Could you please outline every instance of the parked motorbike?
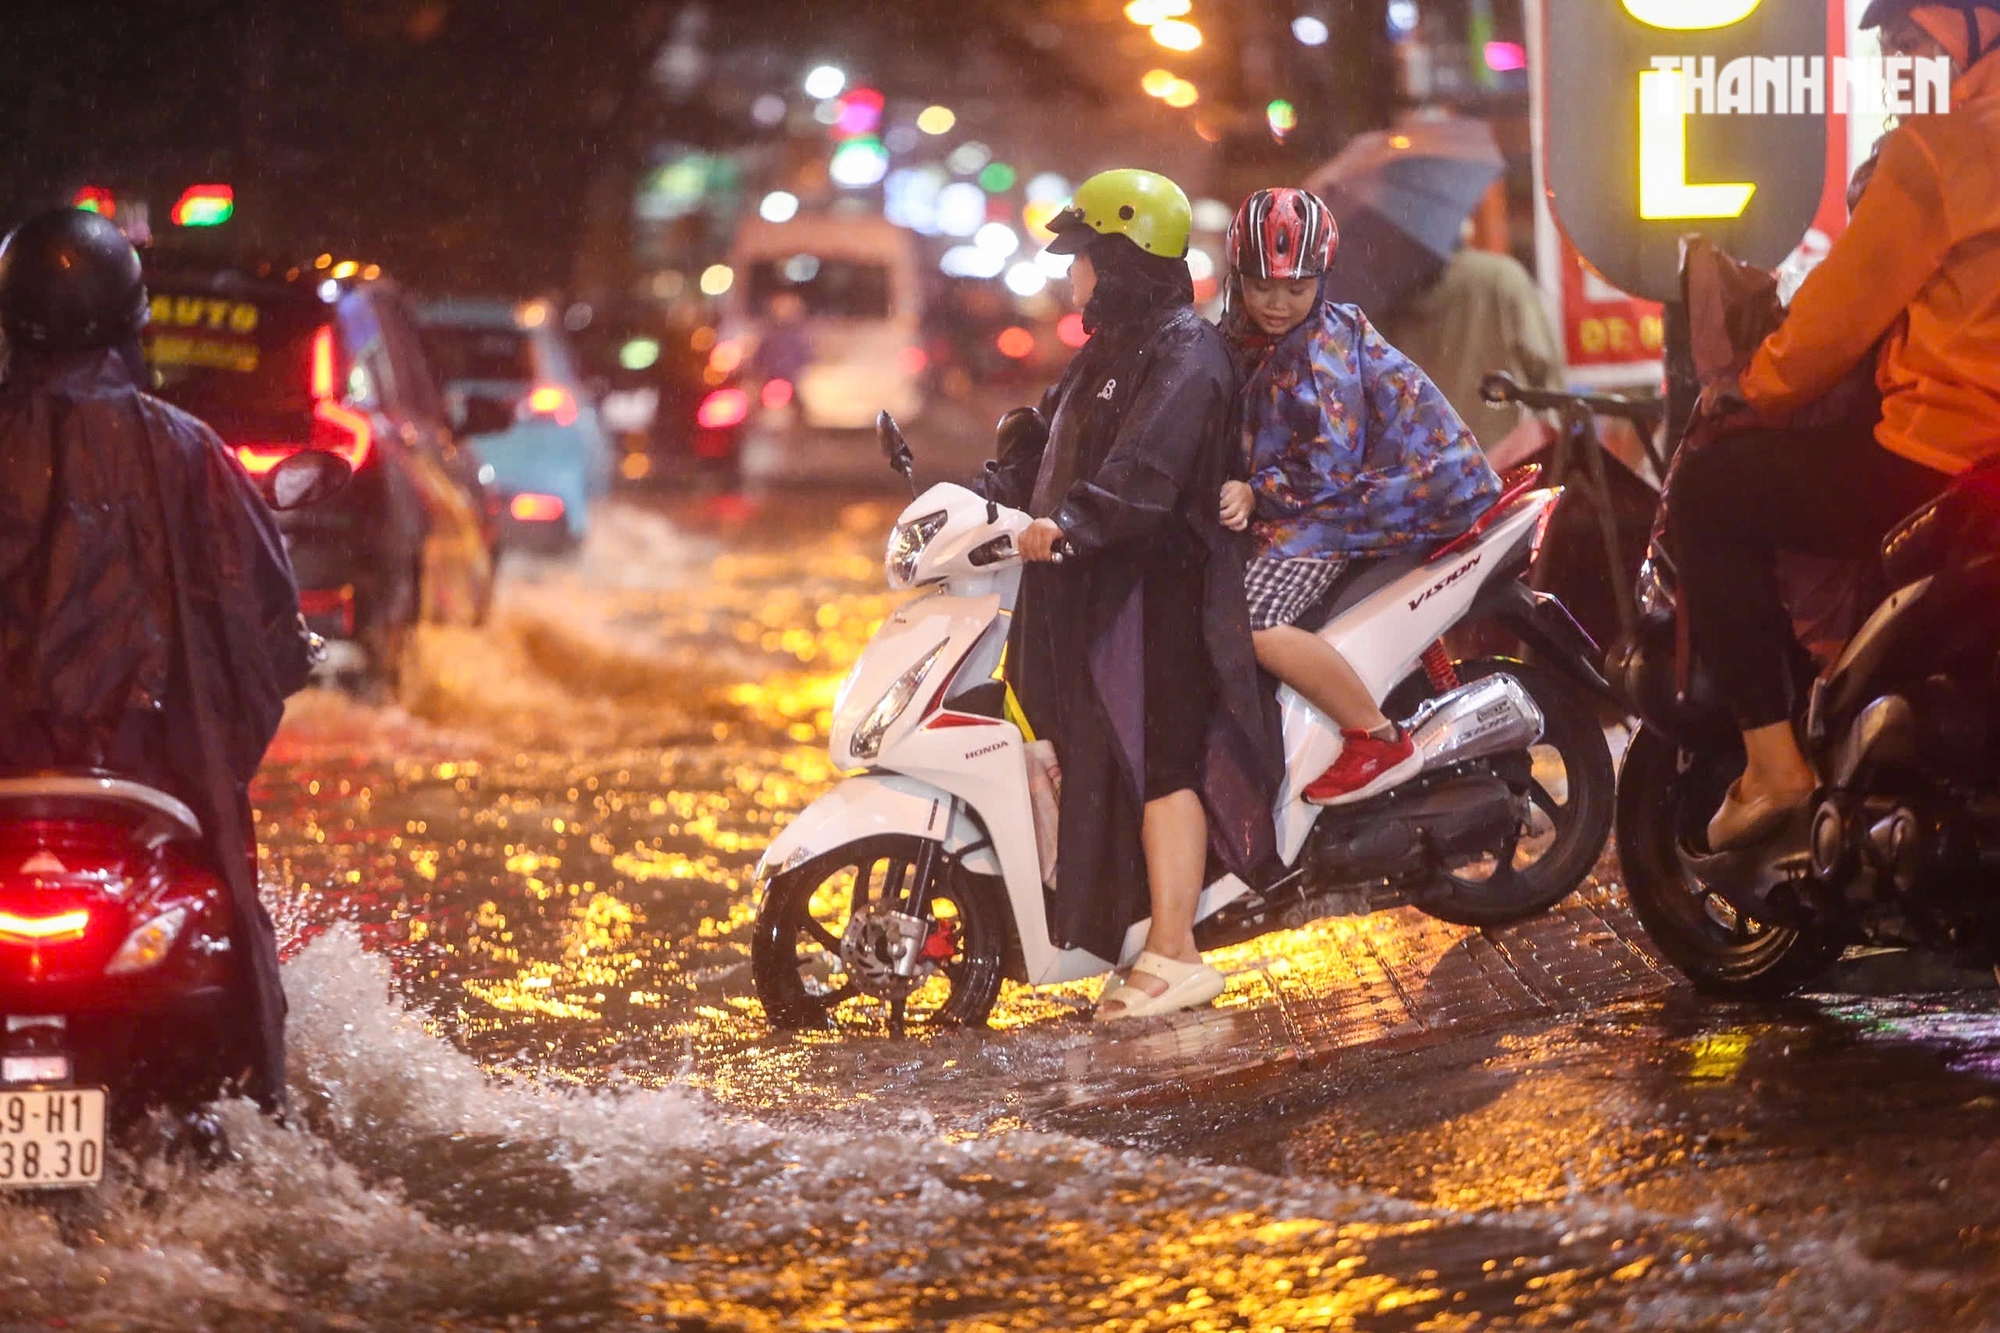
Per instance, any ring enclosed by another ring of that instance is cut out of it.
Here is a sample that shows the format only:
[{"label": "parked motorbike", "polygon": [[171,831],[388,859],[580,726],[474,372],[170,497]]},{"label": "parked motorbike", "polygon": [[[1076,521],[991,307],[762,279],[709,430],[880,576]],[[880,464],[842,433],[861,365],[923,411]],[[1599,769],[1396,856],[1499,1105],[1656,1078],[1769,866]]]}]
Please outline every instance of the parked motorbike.
[{"label": "parked motorbike", "polygon": [[1641,624],[1614,649],[1606,668],[1644,721],[1627,750],[1618,790],[1617,832],[1620,861],[1633,906],[1653,941],[1698,988],[1718,995],[1779,996],[1808,984],[1850,944],[1936,947],[1981,968],[2000,960],[2000,681],[2000,463],[1960,476],[1942,496],[1910,516],[1884,542],[1879,569],[1891,591],[1824,672],[1799,663],[1797,724],[1805,753],[1825,784],[1788,830],[1759,846],[1716,854],[1706,846],[1706,823],[1744,763],[1740,737],[1699,658],[1677,670],[1678,589],[1672,561],[1656,543],[1639,577]]},{"label": "parked motorbike", "polygon": [[[1022,572],[1016,541],[1030,517],[947,483],[918,495],[896,521],[884,562],[892,588],[931,590],[893,613],[855,664],[836,701],[829,750],[837,768],[860,771],[799,814],[761,859],[752,953],[754,981],[768,1019],[781,1029],[820,1026],[856,997],[885,1009],[892,1032],[913,1022],[983,1024],[1006,977],[1038,986],[1091,977],[1137,957],[1149,923],[1133,922],[1115,959],[1051,938],[1025,741],[999,670]],[[1281,690],[1287,778],[1273,814],[1283,865],[1259,884],[1222,874],[1200,895],[1196,941],[1208,950],[1341,911],[1358,895],[1389,889],[1444,920],[1484,927],[1541,913],[1572,892],[1602,852],[1611,824],[1614,775],[1595,700],[1608,689],[1593,665],[1597,650],[1555,599],[1529,591],[1523,580],[1559,493],[1521,473],[1471,531],[1427,556],[1377,560],[1342,583],[1326,608],[1324,634],[1412,732],[1426,759],[1420,776],[1371,800],[1322,810],[1301,794],[1339,753],[1340,731],[1292,690]],[[1499,621],[1538,651],[1539,665],[1504,659],[1453,662],[1440,642],[1447,629],[1484,617]],[[894,468],[911,477],[910,450],[886,412],[877,425]]]},{"label": "parked motorbike", "polygon": [[[84,1187],[103,1178],[106,1137],[156,1107],[190,1111],[242,1077],[255,1061],[230,1017],[242,994],[242,965],[231,945],[231,895],[207,859],[197,815],[176,796],[119,775],[93,771],[0,775],[0,1082],[0,1190]],[[330,452],[310,451],[288,458],[257,480],[274,508],[297,508],[335,494],[349,476],[348,464]]]}]

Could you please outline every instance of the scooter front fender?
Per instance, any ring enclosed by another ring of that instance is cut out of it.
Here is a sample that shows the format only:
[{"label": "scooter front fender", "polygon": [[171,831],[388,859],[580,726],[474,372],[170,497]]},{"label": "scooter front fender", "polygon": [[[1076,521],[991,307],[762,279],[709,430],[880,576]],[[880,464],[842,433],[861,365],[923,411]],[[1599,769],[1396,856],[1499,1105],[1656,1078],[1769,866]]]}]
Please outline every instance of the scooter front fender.
[{"label": "scooter front fender", "polygon": [[904,835],[941,842],[972,871],[998,876],[1002,870],[990,842],[963,804],[939,787],[919,779],[892,773],[867,773],[848,778],[798,814],[766,849],[755,873],[760,887],[772,877],[841,846],[882,835]]}]

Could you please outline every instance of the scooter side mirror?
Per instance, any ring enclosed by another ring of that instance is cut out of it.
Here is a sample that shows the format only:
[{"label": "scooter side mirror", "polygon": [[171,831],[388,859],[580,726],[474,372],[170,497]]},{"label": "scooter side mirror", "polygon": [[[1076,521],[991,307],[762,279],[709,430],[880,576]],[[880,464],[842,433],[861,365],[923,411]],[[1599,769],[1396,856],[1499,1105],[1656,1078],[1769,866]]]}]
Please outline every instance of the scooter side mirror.
[{"label": "scooter side mirror", "polygon": [[1484,376],[1480,384],[1480,395],[1485,402],[1495,405],[1501,405],[1515,401],[1520,387],[1517,381],[1509,374],[1495,371]]},{"label": "scooter side mirror", "polygon": [[344,458],[323,450],[307,449],[283,459],[261,478],[263,495],[274,510],[292,510],[319,503],[338,493],[352,477],[352,469]]},{"label": "scooter side mirror", "polygon": [[890,469],[913,481],[913,454],[899,427],[888,411],[884,410],[878,414],[877,423],[878,438]]}]

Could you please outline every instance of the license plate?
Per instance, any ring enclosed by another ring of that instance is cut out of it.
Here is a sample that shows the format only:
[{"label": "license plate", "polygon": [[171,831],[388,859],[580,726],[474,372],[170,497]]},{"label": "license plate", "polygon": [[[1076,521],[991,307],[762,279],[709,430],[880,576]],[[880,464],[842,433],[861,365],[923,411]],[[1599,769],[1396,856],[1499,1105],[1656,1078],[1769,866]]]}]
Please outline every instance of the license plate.
[{"label": "license plate", "polygon": [[98,1088],[56,1088],[39,1090],[0,1092],[0,1190],[73,1187],[100,1183],[103,1173],[105,1138],[105,1092]]}]

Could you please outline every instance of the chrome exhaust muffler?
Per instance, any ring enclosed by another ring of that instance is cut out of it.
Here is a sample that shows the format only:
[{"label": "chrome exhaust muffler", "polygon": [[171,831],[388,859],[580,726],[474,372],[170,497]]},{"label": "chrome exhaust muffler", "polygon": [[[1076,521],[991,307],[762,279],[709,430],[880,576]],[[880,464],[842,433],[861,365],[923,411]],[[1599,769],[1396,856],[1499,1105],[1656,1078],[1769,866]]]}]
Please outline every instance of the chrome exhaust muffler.
[{"label": "chrome exhaust muffler", "polygon": [[1542,738],[1546,720],[1537,704],[1515,677],[1500,672],[1466,684],[1420,705],[1404,724],[1424,758],[1423,772],[1528,747]]}]

